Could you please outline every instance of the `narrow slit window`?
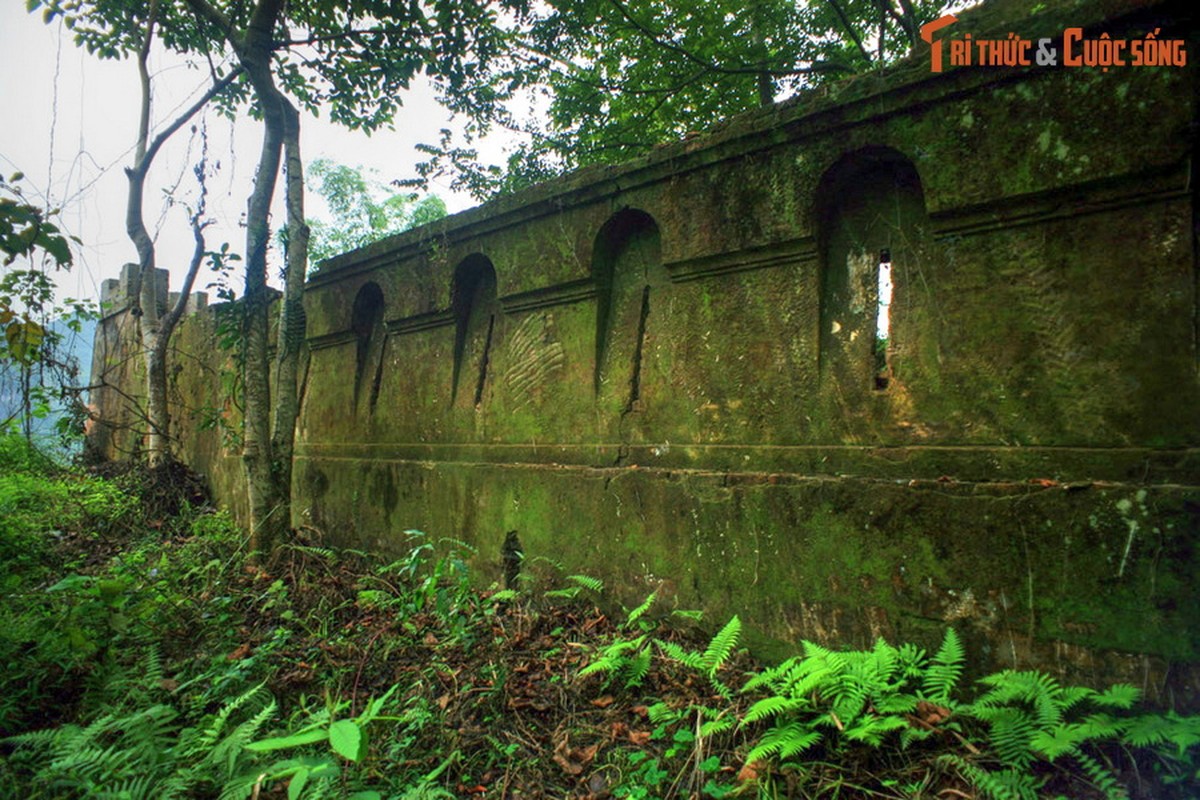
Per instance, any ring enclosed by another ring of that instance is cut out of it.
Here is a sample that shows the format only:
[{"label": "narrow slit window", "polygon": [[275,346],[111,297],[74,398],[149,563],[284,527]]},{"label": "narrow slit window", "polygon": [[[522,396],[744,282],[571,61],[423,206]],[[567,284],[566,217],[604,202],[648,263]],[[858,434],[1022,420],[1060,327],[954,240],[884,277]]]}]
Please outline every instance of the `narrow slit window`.
[{"label": "narrow slit window", "polygon": [[892,270],[890,251],[885,249],[880,252],[878,271],[876,319],[874,346],[875,370],[875,390],[887,389],[890,379],[889,346],[891,321],[890,316],[890,308],[893,293]]}]

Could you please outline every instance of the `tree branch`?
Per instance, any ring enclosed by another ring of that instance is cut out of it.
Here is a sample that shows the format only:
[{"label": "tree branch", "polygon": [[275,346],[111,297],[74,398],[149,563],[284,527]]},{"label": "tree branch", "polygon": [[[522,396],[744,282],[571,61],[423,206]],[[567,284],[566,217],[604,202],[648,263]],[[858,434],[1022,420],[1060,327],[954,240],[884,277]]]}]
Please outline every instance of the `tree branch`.
[{"label": "tree branch", "polygon": [[697,55],[675,42],[664,38],[637,19],[620,0],[608,0],[622,16],[642,35],[655,44],[679,55],[710,72],[729,75],[769,75],[775,77],[782,77],[836,71],[854,71],[850,67],[832,62],[814,62],[810,67],[797,67],[785,69],[770,68],[765,65],[754,67],[727,67],[712,62]]},{"label": "tree branch", "polygon": [[854,28],[844,10],[836,0],[827,0],[835,12],[842,24],[847,34],[855,44],[859,52],[868,64],[873,63],[873,60],[869,53],[864,46],[860,37]]},{"label": "tree branch", "polygon": [[146,164],[153,160],[155,154],[171,136],[206,104],[226,88],[244,72],[244,68],[238,65],[230,73],[216,82],[191,106],[183,112],[165,129],[156,135],[147,152],[148,157]]}]

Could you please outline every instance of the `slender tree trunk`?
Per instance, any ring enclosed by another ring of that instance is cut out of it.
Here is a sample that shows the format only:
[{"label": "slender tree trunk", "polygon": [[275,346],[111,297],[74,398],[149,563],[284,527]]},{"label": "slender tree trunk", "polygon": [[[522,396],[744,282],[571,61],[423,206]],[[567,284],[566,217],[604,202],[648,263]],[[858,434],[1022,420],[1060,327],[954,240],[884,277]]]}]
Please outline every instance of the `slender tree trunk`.
[{"label": "slender tree trunk", "polygon": [[[284,328],[280,331],[281,371],[279,389],[287,399],[276,408],[273,437],[268,334],[270,291],[266,282],[270,208],[281,164],[282,150],[287,141],[289,160],[294,153],[298,165],[288,173],[303,181],[299,166],[299,116],[274,83],[271,65],[276,30],[285,0],[257,0],[243,36],[238,35],[230,18],[206,0],[187,0],[189,7],[223,31],[251,83],[264,120],[264,134],[254,189],[248,204],[245,290],[244,295],[244,394],[243,461],[246,470],[249,506],[250,547],[264,553],[280,541],[290,525],[290,458],[296,411],[295,366],[284,372],[282,364],[295,362],[298,354],[290,346],[298,326],[294,320],[305,269],[301,263],[299,281],[287,280],[295,295],[284,296]],[[294,215],[296,223],[290,230],[302,240],[294,258],[306,261],[307,249],[301,196],[288,190],[289,221]],[[290,253],[287,274],[293,272]]]},{"label": "slender tree trunk", "polygon": [[305,336],[306,321],[303,303],[303,293],[308,263],[309,229],[305,219],[303,170],[300,145],[300,123],[298,111],[285,98],[280,97],[285,115],[284,149],[286,169],[285,195],[287,211],[287,227],[286,264],[277,343],[276,374],[276,396],[274,416],[273,448],[277,462],[276,475],[281,497],[290,499],[291,472],[296,421],[299,413],[299,363]]},{"label": "slender tree trunk", "polygon": [[[152,0],[143,43],[138,55],[141,101],[133,167],[125,169],[129,184],[126,212],[126,232],[134,245],[139,259],[130,288],[130,312],[135,321],[136,333],[142,345],[147,377],[146,420],[147,424],[146,453],[149,466],[157,467],[173,459],[170,436],[170,416],[168,403],[167,358],[169,340],[179,318],[182,314],[204,251],[192,260],[176,309],[164,310],[165,317],[160,318],[156,264],[156,248],[144,222],[144,186],[148,171],[162,145],[210,100],[230,85],[241,71],[235,71],[217,81],[195,102],[178,116],[151,141],[149,134],[152,90],[148,61],[157,16],[158,0]],[[205,189],[201,170],[201,199],[192,223],[200,244]]]},{"label": "slender tree trunk", "polygon": [[268,340],[270,293],[266,280],[266,253],[269,235],[268,212],[280,163],[281,137],[280,126],[271,122],[270,116],[278,116],[277,112],[267,116],[255,185],[248,207],[247,257],[243,299],[244,309],[243,339],[245,350],[243,380],[245,396],[245,411],[243,437],[243,460],[246,471],[250,518],[251,549],[262,552],[271,549],[280,526],[275,516],[280,500],[274,478],[270,430],[269,344]]},{"label": "slender tree trunk", "polygon": [[264,135],[253,192],[249,200],[247,218],[247,252],[244,291],[245,320],[243,332],[245,350],[244,367],[245,412],[243,436],[243,461],[246,471],[250,516],[249,521],[251,550],[267,552],[281,539],[290,522],[286,496],[277,477],[277,459],[272,447],[269,340],[269,307],[271,299],[267,280],[267,252],[270,234],[269,212],[281,163],[281,152],[287,125],[285,104],[273,81],[270,63],[273,30],[281,7],[279,3],[265,3],[258,7],[237,52],[259,99],[264,121]]}]

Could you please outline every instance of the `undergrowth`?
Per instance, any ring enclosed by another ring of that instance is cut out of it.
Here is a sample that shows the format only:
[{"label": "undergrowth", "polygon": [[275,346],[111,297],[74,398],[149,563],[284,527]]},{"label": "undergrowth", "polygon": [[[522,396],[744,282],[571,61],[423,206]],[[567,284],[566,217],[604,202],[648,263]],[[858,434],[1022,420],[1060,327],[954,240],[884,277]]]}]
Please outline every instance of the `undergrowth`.
[{"label": "undergrowth", "polygon": [[698,636],[695,612],[662,612],[658,595],[611,617],[597,607],[604,585],[587,575],[569,575],[535,588],[526,569],[511,588],[474,589],[467,565],[474,554],[466,544],[408,530],[399,557],[378,557],[300,537],[267,557],[252,558],[231,519],[205,505],[193,477],[177,470],[153,475],[135,470],[105,479],[62,471],[6,442],[0,444],[0,655],[9,668],[0,697],[0,796],[28,798],[371,798],[554,797],[659,799],[728,796],[896,798],[1187,797],[1195,795],[1200,719],[1138,708],[1138,690],[1121,684],[1102,691],[1062,685],[1044,673],[1007,671],[967,683],[965,649],[952,629],[934,651],[881,641],[864,651],[835,650],[807,641],[796,656],[774,666],[757,665],[740,646],[742,622],[735,616],[708,638]]}]

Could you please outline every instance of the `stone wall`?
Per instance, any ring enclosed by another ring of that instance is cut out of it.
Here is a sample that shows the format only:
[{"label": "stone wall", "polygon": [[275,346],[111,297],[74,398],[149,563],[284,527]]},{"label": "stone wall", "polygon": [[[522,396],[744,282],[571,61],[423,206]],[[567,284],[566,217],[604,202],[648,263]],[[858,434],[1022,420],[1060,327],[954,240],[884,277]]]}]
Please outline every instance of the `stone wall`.
[{"label": "stone wall", "polygon": [[[588,169],[324,263],[307,290],[309,345],[295,467],[295,521],[355,546],[401,550],[410,527],[472,543],[484,580],[499,578],[505,533],[516,530],[524,552],[603,579],[629,603],[658,588],[666,605],[707,608],[714,625],[739,612],[766,649],[803,638],[862,646],[878,635],[932,643],[953,623],[986,666],[1046,667],[1073,681],[1132,680],[1163,701],[1195,702],[1200,439],[1194,150],[1196,76],[1193,68],[959,68],[932,75],[924,48],[910,62],[750,114],[621,167]],[[1108,2],[1000,3],[962,14],[949,35],[1055,37],[1078,25],[1091,37],[1186,36],[1194,29],[1184,3]],[[232,474],[237,461],[203,434],[189,445],[209,472]],[[882,264],[894,283],[886,338],[877,328]],[[212,398],[213,382],[188,390]]]}]

